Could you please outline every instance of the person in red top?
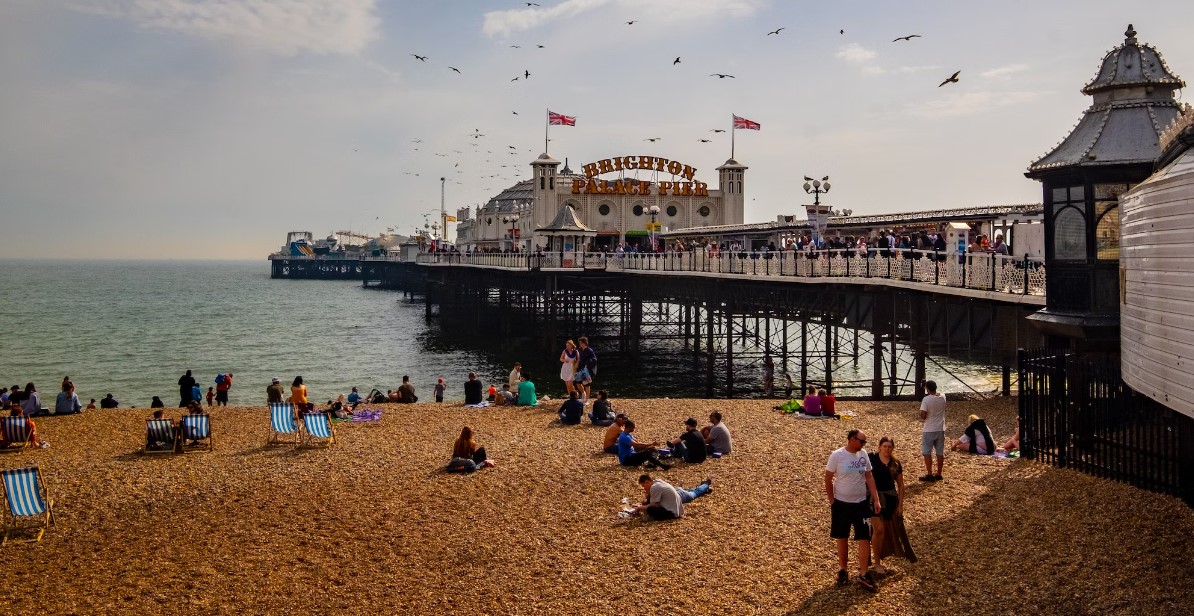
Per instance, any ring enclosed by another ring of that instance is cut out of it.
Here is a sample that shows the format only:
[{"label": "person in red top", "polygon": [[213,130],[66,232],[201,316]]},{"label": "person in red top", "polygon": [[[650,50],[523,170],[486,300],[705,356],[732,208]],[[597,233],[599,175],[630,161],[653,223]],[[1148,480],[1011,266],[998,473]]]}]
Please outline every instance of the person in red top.
[{"label": "person in red top", "polygon": [[223,406],[227,406],[228,402],[228,392],[232,385],[233,378],[233,374],[230,372],[225,375],[224,380],[216,385],[216,396],[215,398],[217,405]]},{"label": "person in red top", "polygon": [[208,407],[213,406],[213,401],[216,395],[213,388],[210,386],[206,394],[206,398]]},{"label": "person in red top", "polygon": [[835,416],[835,397],[825,389],[819,389],[818,394],[822,416],[826,416],[831,417]]}]

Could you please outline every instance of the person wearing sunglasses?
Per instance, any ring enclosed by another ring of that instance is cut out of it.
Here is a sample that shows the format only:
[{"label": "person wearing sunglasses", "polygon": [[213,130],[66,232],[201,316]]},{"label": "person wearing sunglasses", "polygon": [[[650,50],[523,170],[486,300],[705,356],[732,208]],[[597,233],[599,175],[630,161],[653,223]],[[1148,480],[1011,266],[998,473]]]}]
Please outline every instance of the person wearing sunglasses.
[{"label": "person wearing sunglasses", "polygon": [[849,575],[847,571],[849,550],[848,541],[852,527],[857,548],[858,575],[854,580],[864,589],[875,593],[878,589],[874,576],[868,571],[869,562],[871,531],[870,518],[880,513],[880,500],[872,472],[871,462],[864,448],[867,442],[865,434],[858,429],[848,431],[846,445],[830,453],[824,476],[825,489],[831,512],[831,525],[830,536],[835,540],[839,567],[836,584],[841,587],[849,582]]}]

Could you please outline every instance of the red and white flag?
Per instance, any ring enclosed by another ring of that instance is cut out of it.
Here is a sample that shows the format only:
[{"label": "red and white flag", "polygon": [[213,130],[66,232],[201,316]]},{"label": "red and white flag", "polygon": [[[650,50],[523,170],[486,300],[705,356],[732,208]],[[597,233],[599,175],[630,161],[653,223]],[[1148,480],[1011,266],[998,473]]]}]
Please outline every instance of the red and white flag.
[{"label": "red and white flag", "polygon": [[755,122],[748,119],[733,115],[733,128],[737,129],[760,130],[761,126],[758,122]]},{"label": "red and white flag", "polygon": [[548,109],[547,113],[548,119],[548,125],[565,126],[575,126],[576,119],[575,116],[569,116],[552,112]]}]

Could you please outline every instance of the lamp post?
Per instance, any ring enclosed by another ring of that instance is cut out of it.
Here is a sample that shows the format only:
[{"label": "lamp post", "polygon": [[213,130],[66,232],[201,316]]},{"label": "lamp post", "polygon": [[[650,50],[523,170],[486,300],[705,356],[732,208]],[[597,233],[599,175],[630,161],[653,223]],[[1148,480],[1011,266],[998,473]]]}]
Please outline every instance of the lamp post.
[{"label": "lamp post", "polygon": [[651,205],[648,210],[651,217],[650,232],[649,236],[651,248],[653,252],[657,251],[655,232],[656,219],[660,211],[660,207],[657,205]]},{"label": "lamp post", "polygon": [[809,194],[814,194],[814,205],[808,210],[809,220],[813,229],[814,241],[818,242],[818,248],[825,227],[827,226],[828,215],[828,211],[822,212],[819,201],[819,198],[822,193],[828,193],[831,187],[829,181],[829,177],[825,176],[822,180],[815,180],[805,175],[803,189]]},{"label": "lamp post", "polygon": [[515,228],[516,224],[520,217],[516,214],[503,217],[504,222],[510,225],[511,252],[516,252]]}]

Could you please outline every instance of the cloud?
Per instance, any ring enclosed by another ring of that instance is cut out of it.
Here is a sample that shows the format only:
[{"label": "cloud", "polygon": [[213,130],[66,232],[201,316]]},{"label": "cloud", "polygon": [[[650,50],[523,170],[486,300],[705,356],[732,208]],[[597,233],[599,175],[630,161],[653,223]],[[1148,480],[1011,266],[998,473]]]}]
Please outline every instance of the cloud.
[{"label": "cloud", "polygon": [[839,48],[835,56],[850,64],[859,65],[864,65],[868,64],[877,57],[877,52],[867,49],[856,43],[850,43]]},{"label": "cloud", "polygon": [[991,69],[980,73],[979,77],[986,79],[997,79],[1006,78],[1014,74],[1027,70],[1029,66],[1025,64],[1013,64]]},{"label": "cloud", "polygon": [[282,55],[293,55],[303,52],[322,54],[355,54],[378,37],[379,20],[375,13],[375,0],[102,0],[95,3],[77,4],[72,8],[84,12],[129,20],[143,27],[178,31],[213,40],[236,40],[255,48]]},{"label": "cloud", "polygon": [[546,7],[530,7],[508,10],[486,12],[481,32],[488,37],[506,37],[516,33],[529,30],[608,6],[625,10],[625,14],[636,20],[649,21],[654,17],[666,17],[670,23],[682,19],[698,19],[712,16],[727,17],[738,17],[750,15],[763,4],[763,0],[656,0],[646,4],[638,0],[566,0],[558,4]]},{"label": "cloud", "polygon": [[1001,108],[1024,104],[1036,100],[1040,94],[1035,92],[1021,91],[1006,92],[976,91],[973,92],[950,93],[942,97],[923,103],[906,106],[904,110],[907,115],[925,118],[955,117],[986,112]]}]

